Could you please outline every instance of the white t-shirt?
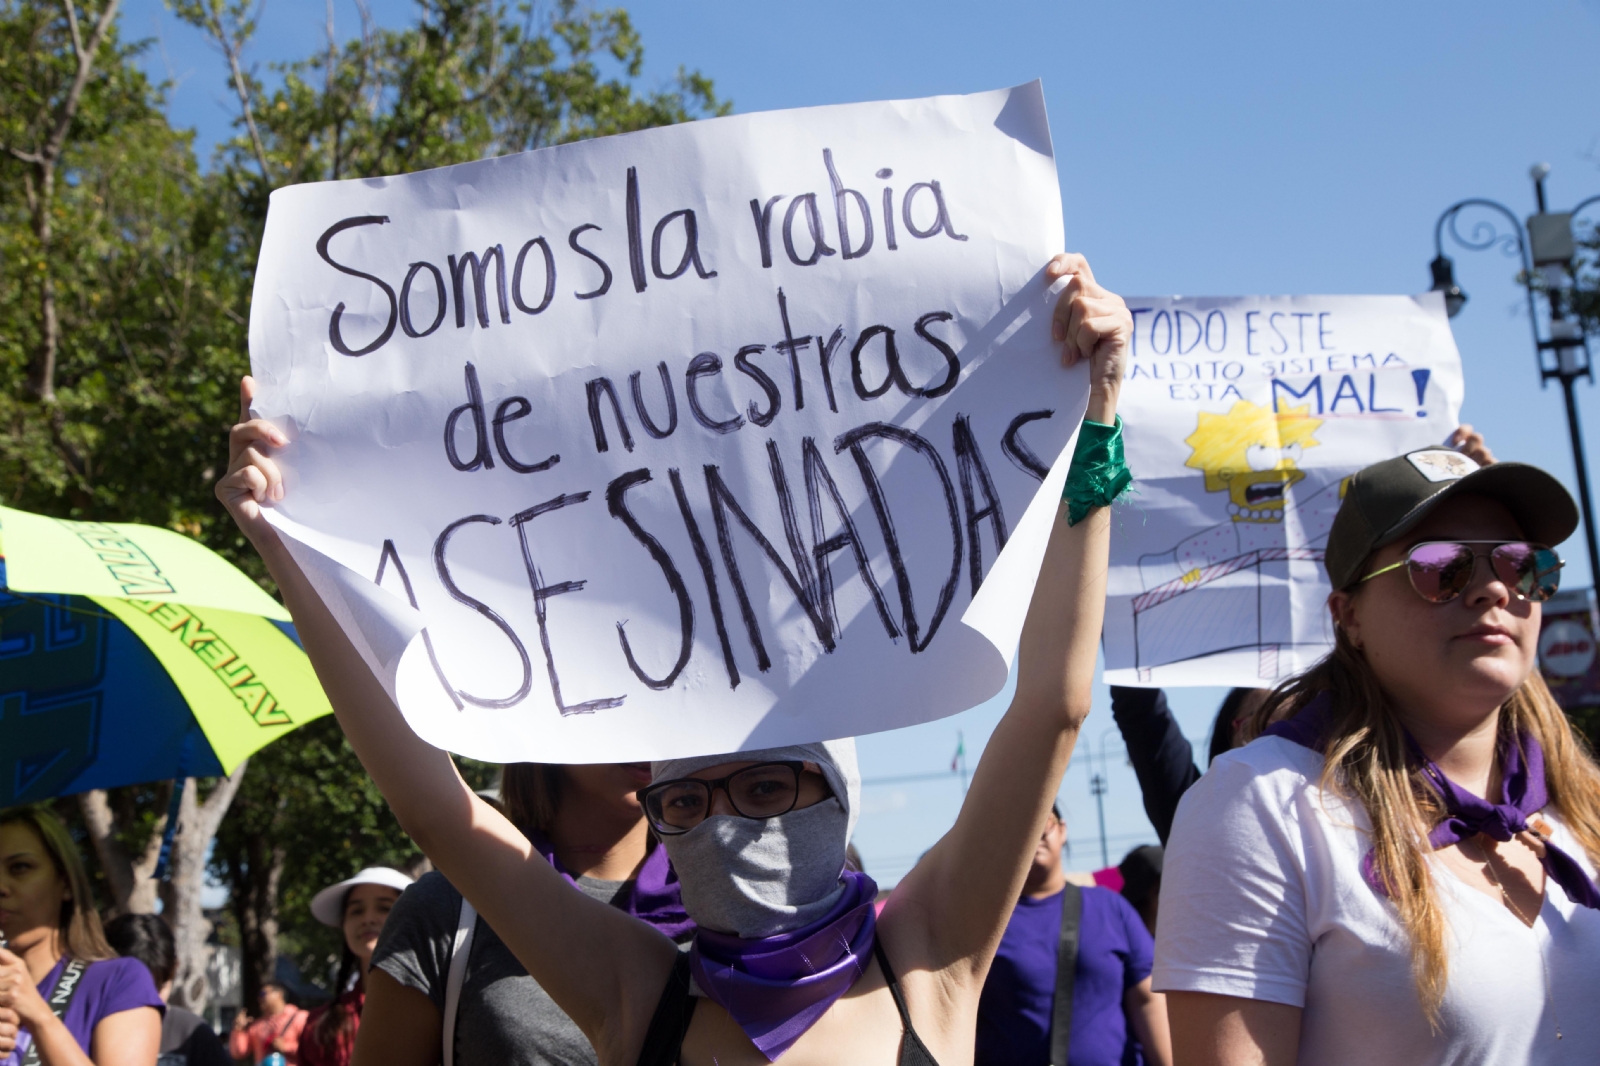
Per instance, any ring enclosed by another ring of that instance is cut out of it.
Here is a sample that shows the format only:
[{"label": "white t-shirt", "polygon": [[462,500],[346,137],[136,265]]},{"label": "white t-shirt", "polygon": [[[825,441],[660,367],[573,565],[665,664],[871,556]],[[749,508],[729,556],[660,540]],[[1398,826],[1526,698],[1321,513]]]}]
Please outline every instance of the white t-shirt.
[{"label": "white t-shirt", "polygon": [[[1322,755],[1279,737],[1267,737],[1220,757],[1181,801],[1165,856],[1153,980],[1155,990],[1207,992],[1303,1007],[1299,1066],[1600,1063],[1600,912],[1577,905],[1551,880],[1536,926],[1529,930],[1499,901],[1464,883],[1435,859],[1432,878],[1448,922],[1449,978],[1437,1035],[1431,1032],[1413,982],[1408,941],[1392,904],[1366,884],[1359,872],[1371,825],[1364,809],[1319,789]],[[1547,813],[1555,841],[1594,875],[1586,856],[1561,821]]]}]

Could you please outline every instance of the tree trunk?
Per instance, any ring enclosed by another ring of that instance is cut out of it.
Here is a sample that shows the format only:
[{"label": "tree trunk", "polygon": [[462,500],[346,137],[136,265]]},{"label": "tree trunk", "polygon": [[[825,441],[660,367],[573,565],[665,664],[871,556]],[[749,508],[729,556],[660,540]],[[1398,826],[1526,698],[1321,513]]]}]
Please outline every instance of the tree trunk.
[{"label": "tree trunk", "polygon": [[[159,858],[160,845],[166,822],[165,813],[158,819],[139,857],[134,860],[118,838],[119,831],[125,831],[127,827],[119,822],[109,803],[106,791],[98,789],[79,794],[78,799],[81,813],[112,894],[114,914],[155,913],[159,885],[152,877]],[[164,811],[170,799],[170,784],[160,791],[160,806]]]},{"label": "tree trunk", "polygon": [[256,1003],[262,984],[272,977],[277,955],[278,927],[278,889],[286,859],[285,850],[280,846],[269,847],[261,836],[253,836],[247,841],[245,853],[227,856],[233,892],[230,900],[239,929],[241,944],[241,978],[243,1001],[247,1009]]},{"label": "tree trunk", "polygon": [[240,786],[249,760],[238,764],[232,775],[219,781],[205,801],[199,803],[196,779],[184,780],[178,827],[170,859],[171,885],[167,917],[174,934],[177,968],[170,1002],[199,1014],[204,1012],[210,993],[206,975],[210,953],[207,943],[212,927],[201,910],[207,854],[219,826]]}]

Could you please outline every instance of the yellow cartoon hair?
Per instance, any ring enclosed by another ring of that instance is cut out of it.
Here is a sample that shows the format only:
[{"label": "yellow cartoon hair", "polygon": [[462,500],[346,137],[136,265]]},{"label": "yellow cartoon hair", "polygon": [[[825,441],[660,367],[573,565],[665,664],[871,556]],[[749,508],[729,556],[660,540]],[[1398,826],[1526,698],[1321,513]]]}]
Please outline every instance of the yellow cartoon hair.
[{"label": "yellow cartoon hair", "polygon": [[[1194,450],[1184,465],[1205,471],[1206,490],[1220,492],[1235,475],[1249,470],[1247,451],[1252,445],[1277,449],[1297,444],[1304,448],[1321,444],[1311,436],[1322,425],[1322,420],[1311,417],[1309,405],[1274,411],[1241,399],[1226,414],[1198,413],[1197,430],[1184,441]],[[1293,466],[1292,460],[1282,460]]]}]

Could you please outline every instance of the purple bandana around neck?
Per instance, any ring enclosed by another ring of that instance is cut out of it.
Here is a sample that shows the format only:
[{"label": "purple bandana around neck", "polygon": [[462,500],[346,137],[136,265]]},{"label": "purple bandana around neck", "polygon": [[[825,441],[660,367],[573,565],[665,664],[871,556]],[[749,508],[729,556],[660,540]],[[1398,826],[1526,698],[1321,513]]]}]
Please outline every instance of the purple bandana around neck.
[{"label": "purple bandana around neck", "polygon": [[[1405,737],[1412,756],[1442,799],[1447,815],[1428,835],[1435,850],[1461,842],[1481,833],[1503,843],[1530,829],[1527,819],[1542,810],[1548,802],[1542,747],[1534,736],[1525,732],[1503,752],[1501,802],[1493,804],[1451,781],[1434,762],[1425,756],[1408,732]],[[1548,875],[1574,903],[1600,910],[1600,889],[1572,856],[1548,839],[1541,837],[1545,849],[1541,862]],[[1271,725],[1263,735],[1278,736],[1320,753],[1332,704],[1331,695],[1324,691],[1307,704],[1294,718]],[[1373,851],[1369,849],[1360,863],[1364,880],[1381,895],[1389,894],[1376,867]]]},{"label": "purple bandana around neck", "polygon": [[690,952],[691,971],[700,990],[712,1001],[723,1007],[770,1062],[784,1054],[868,968],[875,942],[877,884],[863,872],[846,870],[843,875],[845,889],[837,905],[818,921],[796,930],[767,938],[745,939],[700,928]]},{"label": "purple bandana around neck", "polygon": [[[682,906],[678,877],[671,867],[665,848],[658,843],[647,855],[634,880],[626,911],[677,942],[695,930],[695,925]],[[544,834],[533,831],[528,834],[530,841],[556,872],[575,885],[577,879],[564,868],[557,857],[552,843]]]}]

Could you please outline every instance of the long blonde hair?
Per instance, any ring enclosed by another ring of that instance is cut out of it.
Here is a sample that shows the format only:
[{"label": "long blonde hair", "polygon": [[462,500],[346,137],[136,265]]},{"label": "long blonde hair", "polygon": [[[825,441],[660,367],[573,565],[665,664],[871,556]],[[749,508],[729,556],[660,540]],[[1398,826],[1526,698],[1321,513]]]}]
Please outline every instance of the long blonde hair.
[{"label": "long blonde hair", "polygon": [[[1428,1018],[1435,1028],[1448,980],[1445,922],[1426,857],[1433,850],[1427,835],[1446,813],[1439,795],[1408,754],[1405,732],[1365,656],[1337,626],[1333,651],[1310,670],[1276,689],[1247,725],[1248,739],[1260,734],[1271,721],[1291,716],[1324,691],[1333,701],[1328,715],[1321,789],[1359,800],[1370,818],[1374,866],[1408,936],[1414,980]],[[1600,866],[1600,774],[1584,740],[1576,734],[1536,669],[1501,707],[1499,727],[1502,750],[1524,732],[1537,740],[1543,749],[1549,802],[1594,863]]]}]

